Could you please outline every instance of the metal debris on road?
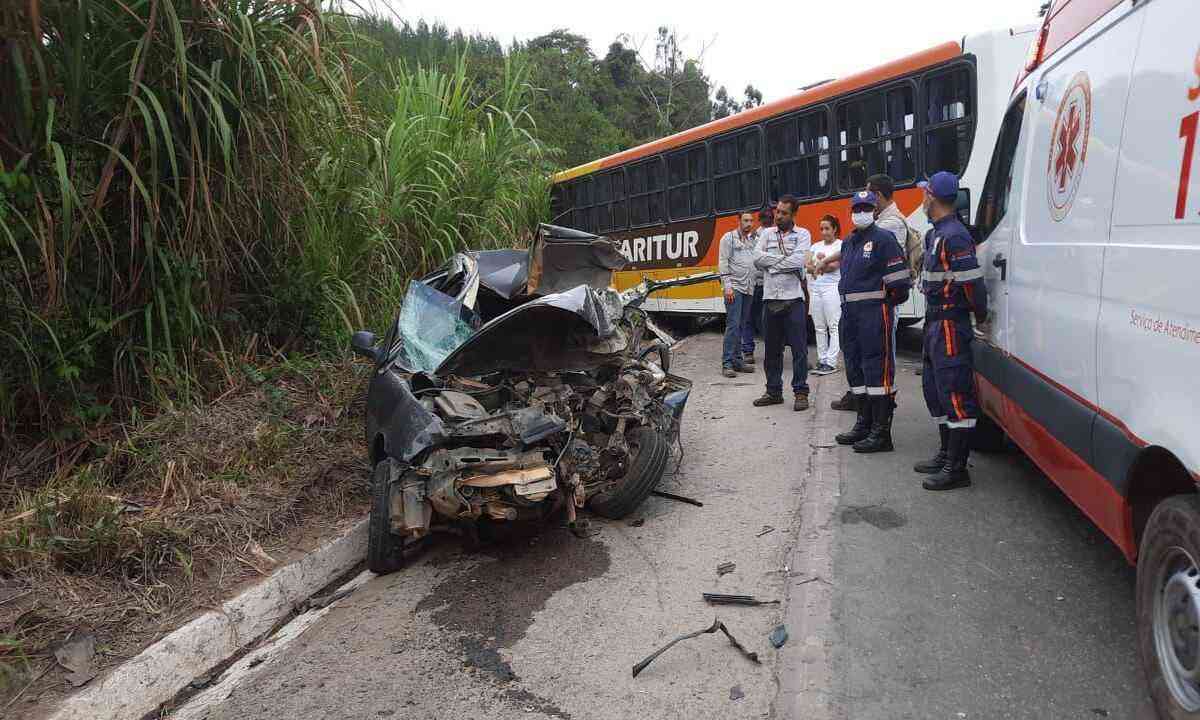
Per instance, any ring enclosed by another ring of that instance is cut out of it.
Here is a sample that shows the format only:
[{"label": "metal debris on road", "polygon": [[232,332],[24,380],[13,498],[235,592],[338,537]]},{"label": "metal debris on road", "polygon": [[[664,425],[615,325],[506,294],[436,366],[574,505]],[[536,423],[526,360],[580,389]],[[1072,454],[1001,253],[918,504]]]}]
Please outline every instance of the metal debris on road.
[{"label": "metal debris on road", "polygon": [[632,670],[633,677],[637,677],[652,661],[679,642],[706,634],[714,633],[719,630],[725,635],[730,642],[744,657],[757,664],[762,664],[756,653],[749,651],[736,640],[722,622],[715,618],[713,624],[706,628],[677,637],[634,666]]},{"label": "metal debris on road", "polygon": [[759,533],[756,534],[756,537],[761,537],[774,531],[776,529],[772,526],[768,525],[764,525]]},{"label": "metal debris on road", "polygon": [[788,640],[788,634],[786,626],[781,624],[772,631],[769,636],[769,640],[773,646],[777,649],[781,648]]},{"label": "metal debris on road", "polygon": [[716,570],[719,577],[732,572],[736,569],[736,564],[733,562],[725,562],[718,565]]},{"label": "metal debris on road", "polygon": [[730,701],[736,701],[744,698],[745,695],[740,685],[734,685],[730,690]]},{"label": "metal debris on road", "polygon": [[650,493],[655,496],[673,500],[693,505],[699,507],[703,507],[703,503],[697,500],[683,496],[662,491],[655,490]]},{"label": "metal debris on road", "polygon": [[711,604],[726,604],[755,606],[773,604],[780,604],[780,600],[760,600],[748,595],[738,595],[715,593],[702,593],[703,600]]}]

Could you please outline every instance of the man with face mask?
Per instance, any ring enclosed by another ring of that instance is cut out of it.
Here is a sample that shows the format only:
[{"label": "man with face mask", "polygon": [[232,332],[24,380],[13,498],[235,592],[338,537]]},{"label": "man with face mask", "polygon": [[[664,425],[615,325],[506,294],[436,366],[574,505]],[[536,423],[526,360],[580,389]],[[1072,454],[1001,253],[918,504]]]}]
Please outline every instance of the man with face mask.
[{"label": "man with face mask", "polygon": [[855,229],[842,243],[839,290],[842,302],[840,336],[848,381],[856,401],[857,417],[854,428],[835,437],[839,444],[852,445],[855,452],[866,453],[893,451],[891,426],[895,402],[895,368],[892,349],[894,307],[908,299],[911,280],[903,251],[892,233],[877,226],[875,220],[878,199],[875,193],[863,190],[851,196],[852,221]]},{"label": "man with face mask", "polygon": [[809,408],[807,376],[807,315],[803,279],[811,245],[811,235],[806,229],[795,226],[793,216],[800,203],[790,194],[779,199],[775,212],[775,227],[760,233],[756,250],[755,264],[764,274],[763,299],[764,369],[766,376],[766,392],[752,403],[757,407],[782,404],[782,357],[785,343],[792,347],[792,386],[795,412]]},{"label": "man with face mask", "polygon": [[958,177],[949,172],[938,172],[920,186],[925,189],[924,208],[933,225],[926,234],[921,290],[927,299],[924,329],[922,387],[927,406],[939,431],[940,449],[931,459],[914,465],[914,470],[931,476],[922,483],[927,490],[948,490],[970,485],[967,466],[971,428],[976,424],[980,412],[975,385],[971,344],[974,337],[971,316],[982,326],[988,319],[988,300],[982,272],[976,258],[974,240],[957,217],[954,208],[959,186]]}]

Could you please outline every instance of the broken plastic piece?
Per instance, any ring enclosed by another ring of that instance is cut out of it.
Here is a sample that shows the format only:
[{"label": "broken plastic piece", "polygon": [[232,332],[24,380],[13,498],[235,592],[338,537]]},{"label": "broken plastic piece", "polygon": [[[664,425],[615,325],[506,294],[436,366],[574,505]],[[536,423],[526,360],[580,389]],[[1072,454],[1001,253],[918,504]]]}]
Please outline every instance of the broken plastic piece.
[{"label": "broken plastic piece", "polygon": [[634,666],[632,670],[633,677],[637,677],[639,673],[643,670],[655,659],[679,642],[688,639],[715,632],[719,630],[725,635],[733,646],[745,657],[756,664],[761,664],[757,654],[749,651],[737,641],[719,619],[714,619],[714,623],[710,627],[680,636],[671,641]]},{"label": "broken plastic piece", "polygon": [[735,701],[742,699],[746,696],[745,695],[740,685],[733,685],[730,690],[730,700]]},{"label": "broken plastic piece", "polygon": [[773,526],[768,525],[764,525],[759,533],[756,534],[756,537],[761,537],[775,530]]},{"label": "broken plastic piece", "polygon": [[786,642],[788,638],[788,633],[785,625],[780,624],[769,634],[769,640],[773,646],[777,649],[781,648]]},{"label": "broken plastic piece", "polygon": [[748,595],[735,595],[715,593],[702,593],[703,600],[711,604],[727,604],[757,606],[759,605],[780,604],[780,600],[760,600]]},{"label": "broken plastic piece", "polygon": [[650,493],[656,496],[689,504],[699,507],[703,507],[703,503],[697,500],[667,492],[655,490]]},{"label": "broken plastic piece", "polygon": [[716,570],[719,577],[732,572],[736,569],[736,564],[732,562],[725,562],[718,565]]}]

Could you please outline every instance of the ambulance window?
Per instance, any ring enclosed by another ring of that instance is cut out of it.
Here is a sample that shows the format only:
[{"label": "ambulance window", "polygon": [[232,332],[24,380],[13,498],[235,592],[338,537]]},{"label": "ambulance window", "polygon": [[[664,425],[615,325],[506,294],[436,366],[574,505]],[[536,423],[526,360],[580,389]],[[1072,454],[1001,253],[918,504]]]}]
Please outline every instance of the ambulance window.
[{"label": "ambulance window", "polygon": [[671,220],[676,220],[703,216],[708,214],[708,173],[707,148],[702,144],[667,156],[669,190],[668,201]]},{"label": "ambulance window", "polygon": [[1005,215],[1009,201],[1013,175],[1015,154],[1020,136],[1025,106],[1026,96],[1023,91],[1005,114],[980,200],[976,223],[981,241],[986,240]]},{"label": "ambulance window", "polygon": [[830,162],[828,129],[829,123],[828,112],[824,109],[773,122],[766,125],[769,198],[773,200],[789,193],[799,198],[812,198],[828,195]]},{"label": "ambulance window", "polygon": [[840,152],[839,189],[845,193],[863,188],[869,176],[879,173],[888,173],[899,185],[916,180],[916,105],[913,85],[905,83],[886,90],[867,93],[840,104],[837,111],[838,141]]},{"label": "ambulance window", "polygon": [[960,66],[929,75],[924,83],[925,109],[925,174],[929,175],[943,170],[961,174],[965,170],[971,149],[974,132],[974,92],[970,66]]},{"label": "ambulance window", "polygon": [[725,137],[713,143],[713,153],[716,211],[733,211],[758,207],[762,201],[762,161],[759,130],[755,128],[735,135]]},{"label": "ambulance window", "polygon": [[630,225],[641,226],[664,222],[664,192],[665,181],[661,156],[631,166],[628,170],[627,177],[628,181],[629,213]]}]

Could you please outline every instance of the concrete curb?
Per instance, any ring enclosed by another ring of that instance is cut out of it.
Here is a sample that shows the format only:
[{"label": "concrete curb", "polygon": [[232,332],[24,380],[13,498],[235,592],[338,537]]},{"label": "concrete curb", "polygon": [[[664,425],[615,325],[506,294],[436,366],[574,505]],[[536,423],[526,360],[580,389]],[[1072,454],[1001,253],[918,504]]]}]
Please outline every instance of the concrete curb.
[{"label": "concrete curb", "polygon": [[351,569],[365,557],[367,540],[367,519],[362,519],[343,535],[293,563],[279,569],[262,582],[168,635],[63,702],[48,716],[50,720],[126,720],[145,716],[173,697],[195,679],[227,660],[243,648],[266,634],[298,605]]}]

